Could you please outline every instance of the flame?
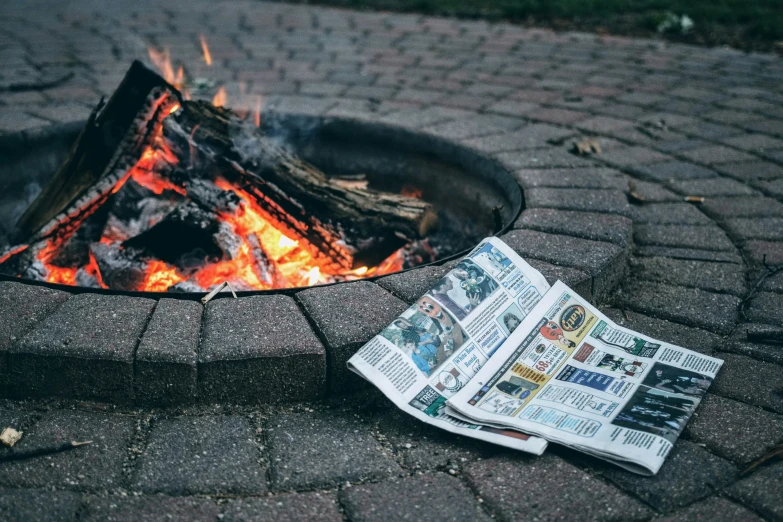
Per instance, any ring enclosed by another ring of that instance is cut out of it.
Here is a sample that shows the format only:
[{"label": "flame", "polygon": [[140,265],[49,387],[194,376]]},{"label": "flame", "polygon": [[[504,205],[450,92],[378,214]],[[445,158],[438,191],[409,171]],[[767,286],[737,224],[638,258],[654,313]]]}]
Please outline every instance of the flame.
[{"label": "flame", "polygon": [[260,127],[261,122],[262,96],[257,96],[256,103],[253,111],[254,121],[256,127]]},{"label": "flame", "polygon": [[218,91],[213,97],[212,104],[217,107],[223,107],[227,102],[227,94],[224,86],[221,86]]},{"label": "flame", "polygon": [[170,287],[186,279],[179,274],[175,268],[160,260],[153,260],[148,262],[146,276],[143,282],[139,285],[139,290],[155,292],[164,292]]},{"label": "flame", "polygon": [[200,35],[200,41],[203,54],[203,58],[208,67],[212,65],[212,60],[211,56],[205,37],[202,35]]},{"label": "flame", "polygon": [[173,114],[175,112],[180,109],[180,105],[178,104],[176,104],[169,110],[169,114]]},{"label": "flame", "polygon": [[281,234],[278,244],[279,247],[284,248],[294,247],[298,246],[298,241],[293,240]]},{"label": "flame", "polygon": [[165,48],[161,51],[157,51],[156,49],[150,47],[148,50],[149,57],[152,62],[166,81],[178,88],[180,87],[176,82],[177,78],[175,75],[170,57],[169,49]]},{"label": "flame", "polygon": [[401,195],[408,197],[418,198],[422,198],[422,191],[418,188],[407,184],[402,187],[401,191]]}]

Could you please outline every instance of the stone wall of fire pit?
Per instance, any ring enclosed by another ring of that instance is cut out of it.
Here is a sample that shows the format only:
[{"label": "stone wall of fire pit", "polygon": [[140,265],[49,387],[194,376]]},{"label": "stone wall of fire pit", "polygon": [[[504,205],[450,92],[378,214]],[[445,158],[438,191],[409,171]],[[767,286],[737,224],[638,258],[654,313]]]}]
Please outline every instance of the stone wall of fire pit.
[{"label": "stone wall of fire pit", "polygon": [[[161,295],[155,298],[56,289],[10,280],[0,281],[0,395],[14,398],[51,396],[141,404],[178,404],[198,402],[252,403],[308,400],[366,385],[346,371],[345,360],[448,271],[453,261],[381,277],[374,281],[361,281],[235,299],[223,296],[206,304]],[[504,166],[524,189],[525,209],[502,238],[552,282],[560,278],[592,302],[599,302],[617,286],[624,274],[632,236],[631,208],[614,173],[591,164],[565,171],[535,170],[535,155],[543,153],[551,140],[563,140],[570,135],[566,129],[540,124],[526,125],[498,116],[497,132],[543,148],[511,153],[502,148],[502,140],[461,139],[460,125],[472,125],[466,121],[428,131],[430,139],[449,140],[478,157]],[[390,123],[415,129],[425,124],[415,118]]]}]

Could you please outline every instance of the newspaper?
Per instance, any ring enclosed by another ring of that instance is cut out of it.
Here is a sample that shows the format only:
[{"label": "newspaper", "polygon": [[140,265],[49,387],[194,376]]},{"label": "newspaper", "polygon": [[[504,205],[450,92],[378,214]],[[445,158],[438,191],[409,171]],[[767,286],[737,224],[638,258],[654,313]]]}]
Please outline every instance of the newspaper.
[{"label": "newspaper", "polygon": [[446,415],[446,401],[471,381],[486,362],[496,356],[497,351],[519,326],[551,287],[544,277],[498,238],[489,238],[483,241],[428,292],[362,348],[348,362],[349,368],[375,385],[401,409],[422,421],[451,432],[487,441],[511,448],[540,455],[548,443],[542,438],[529,436],[514,429],[479,424]]},{"label": "newspaper", "polygon": [[605,459],[637,473],[651,475],[656,473],[719,370],[723,361],[648,337],[616,325],[559,280],[530,313],[483,369],[447,402],[448,412],[460,419],[500,428],[518,429]]},{"label": "newspaper", "polygon": [[619,327],[560,281],[550,288],[543,276],[497,238],[486,238],[429,291],[349,360],[348,367],[374,384],[400,408],[424,422],[450,431],[536,454],[542,454],[548,441],[557,442],[612,462],[640,474],[655,474],[722,365],[722,361]]}]

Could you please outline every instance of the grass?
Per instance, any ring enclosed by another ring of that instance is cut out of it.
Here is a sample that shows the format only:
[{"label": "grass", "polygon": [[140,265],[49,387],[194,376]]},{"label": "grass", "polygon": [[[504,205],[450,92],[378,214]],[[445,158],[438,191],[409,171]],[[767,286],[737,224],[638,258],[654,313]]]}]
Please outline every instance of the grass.
[{"label": "grass", "polygon": [[[472,0],[293,0],[297,3],[305,3],[371,10],[383,10],[495,21],[506,21],[528,25],[548,26],[557,29],[571,29],[634,36],[650,36],[659,34],[668,39],[707,45],[728,45],[747,50],[763,50],[780,49],[783,39],[783,0]],[[694,23],[693,28],[684,35],[678,26],[660,33],[658,27],[671,15],[687,15]]]}]

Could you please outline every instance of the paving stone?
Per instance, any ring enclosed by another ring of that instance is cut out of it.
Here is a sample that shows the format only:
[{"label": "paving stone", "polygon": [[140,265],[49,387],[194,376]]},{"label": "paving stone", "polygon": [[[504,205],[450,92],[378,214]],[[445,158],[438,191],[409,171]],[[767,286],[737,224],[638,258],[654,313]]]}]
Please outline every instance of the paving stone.
[{"label": "paving stone", "polygon": [[645,147],[626,147],[603,152],[600,156],[601,161],[619,167],[630,167],[640,165],[646,165],[656,163],[670,161],[671,157]]},{"label": "paving stone", "polygon": [[709,355],[711,355],[722,339],[719,335],[703,330],[690,327],[641,314],[634,312],[611,308],[602,310],[609,318],[619,325],[649,336],[655,339],[664,341]]},{"label": "paving stone", "polygon": [[[746,161],[739,163],[731,163],[722,165],[717,169],[722,173],[742,181],[755,180],[769,180],[783,177],[783,167],[774,163],[763,161]],[[751,156],[748,156],[749,159],[755,159]]]},{"label": "paving stone", "polygon": [[774,292],[779,293],[783,293],[783,272],[780,271],[765,278],[760,287],[760,290]]},{"label": "paving stone", "polygon": [[439,473],[413,476],[398,480],[368,485],[363,485],[342,490],[340,496],[349,518],[355,522],[381,520],[428,520],[461,521],[465,520],[490,521],[490,517],[483,511],[471,492],[455,478]]},{"label": "paving stone", "polygon": [[75,493],[64,491],[55,491],[24,489],[10,489],[0,488],[0,519],[9,522],[24,522],[28,521],[43,522],[59,522],[76,520],[76,513],[81,503],[81,496]]},{"label": "paving stone", "polygon": [[718,350],[724,352],[728,352],[746,356],[767,362],[783,365],[783,349],[779,344],[759,342],[754,342],[748,339],[749,332],[769,331],[771,330],[778,331],[778,327],[760,324],[748,323],[743,323],[737,327],[730,337],[719,345]]},{"label": "paving stone", "polygon": [[743,250],[746,254],[748,259],[755,265],[761,265],[774,266],[783,265],[783,242],[776,242],[752,240],[745,243]]},{"label": "paving stone", "polygon": [[511,170],[526,169],[559,168],[588,168],[596,166],[595,162],[568,152],[565,148],[558,148],[549,147],[545,148],[527,149],[520,151],[499,153],[495,157]]},{"label": "paving stone", "polygon": [[735,218],[750,217],[783,217],[783,204],[771,198],[763,197],[737,197],[733,198],[708,198],[700,207],[704,212],[714,218],[719,220]]},{"label": "paving stone", "polygon": [[184,497],[180,498],[161,496],[146,495],[139,497],[87,497],[84,510],[80,512],[80,521],[97,522],[127,522],[143,520],[164,520],[173,522],[212,521],[217,520],[220,513],[219,507],[213,500]]},{"label": "paving stone", "polygon": [[686,426],[685,433],[690,440],[703,445],[712,452],[735,463],[743,468],[764,455],[783,439],[783,417],[750,405],[714,395],[710,392],[702,402]]},{"label": "paving stone", "polygon": [[611,190],[576,189],[558,188],[533,188],[525,190],[526,208],[553,208],[561,210],[571,210],[598,213],[616,214],[626,216],[630,214],[629,204],[624,194],[619,191]]},{"label": "paving stone", "polygon": [[172,495],[215,494],[258,494],[267,492],[265,473],[258,462],[260,455],[253,438],[253,432],[247,418],[223,415],[184,416],[165,418],[156,423],[151,430],[145,451],[137,460],[137,466],[133,481],[133,488],[148,493],[162,493]]},{"label": "paving stone", "polygon": [[727,489],[727,495],[748,506],[761,515],[771,520],[783,520],[783,505],[780,501],[780,492],[783,488],[783,462],[762,469]]},{"label": "paving stone", "polygon": [[450,120],[469,117],[472,114],[468,111],[454,108],[434,106],[426,108],[422,110],[410,111],[402,111],[382,116],[379,121],[386,123],[418,128]]},{"label": "paving stone", "polygon": [[780,366],[739,355],[725,353],[721,355],[724,364],[709,390],[714,393],[783,413],[783,373]]},{"label": "paving stone", "polygon": [[504,152],[524,149],[544,147],[552,140],[559,140],[574,134],[574,131],[544,124],[532,124],[514,132],[502,133],[469,140],[463,143],[470,147],[486,152]]},{"label": "paving stone", "polygon": [[725,221],[724,225],[729,235],[734,238],[742,241],[750,239],[755,239],[775,241],[779,240],[783,241],[783,217],[772,217],[768,218],[746,218],[730,219]]},{"label": "paving stone", "polygon": [[684,180],[704,180],[717,177],[717,173],[705,167],[691,163],[679,161],[667,161],[669,162],[656,163],[648,165],[641,165],[633,168],[633,173],[638,176],[648,180],[663,183]]},{"label": "paving stone", "polygon": [[695,206],[687,203],[654,203],[640,206],[633,206],[631,214],[634,223],[663,224],[700,225],[705,225],[712,224],[712,221]]},{"label": "paving stone", "polygon": [[641,181],[626,175],[626,183],[628,187],[628,195],[632,190],[634,194],[642,199],[642,204],[657,203],[664,203],[681,202],[683,198],[665,188],[660,183]]},{"label": "paving stone", "polygon": [[313,492],[315,493],[297,493],[276,495],[268,498],[248,498],[232,501],[225,509],[221,521],[226,522],[340,522],[344,519],[337,504],[335,496],[331,493]]},{"label": "paving stone", "polygon": [[516,171],[515,175],[524,188],[536,188],[540,187],[559,188],[613,189],[617,189],[623,186],[623,180],[620,173],[612,169],[602,168],[577,168],[575,169],[524,169]]},{"label": "paving stone", "polygon": [[[581,520],[624,521],[645,519],[651,515],[651,511],[639,502],[550,453],[546,453],[541,457],[507,457],[486,459],[466,466],[465,476],[470,486],[478,493],[490,510],[504,520],[568,520],[576,512]],[[550,497],[553,490],[558,492],[557,501],[545,502],[541,500]]]},{"label": "paving stone", "polygon": [[10,348],[8,355],[9,389],[17,396],[58,396],[103,399],[128,402],[133,399],[133,362],[134,352],[155,304],[151,299],[109,295],[79,294],[72,297]]},{"label": "paving stone", "polygon": [[749,320],[758,322],[783,326],[783,295],[770,292],[759,292],[751,299],[750,304],[746,312],[746,316]]},{"label": "paving stone", "polygon": [[514,230],[500,237],[523,258],[528,257],[548,262],[560,266],[566,266],[578,269],[587,273],[593,278],[592,294],[594,299],[598,299],[607,293],[619,283],[625,271],[626,261],[623,250],[612,244],[565,236],[559,236],[526,230]]},{"label": "paving stone", "polygon": [[683,288],[659,283],[631,280],[616,294],[616,301],[619,306],[664,319],[702,328],[723,334],[729,333],[737,321],[740,300],[734,296],[713,293],[695,289]]},{"label": "paving stone", "polygon": [[408,305],[379,286],[369,282],[356,282],[334,286],[304,290],[295,295],[317,327],[320,334],[328,346],[330,389],[335,390],[346,390],[362,384],[362,380],[347,369],[346,362],[355,352],[402,313]]},{"label": "paving stone", "polygon": [[5,384],[8,380],[7,369],[6,353],[10,345],[14,343],[33,328],[38,322],[55,311],[58,307],[70,297],[68,293],[43,287],[4,281],[0,281],[0,384],[0,397],[5,394]]},{"label": "paving stone", "polygon": [[196,302],[170,299],[160,299],[148,326],[144,333],[136,353],[135,380],[136,399],[147,403],[168,404],[192,401],[196,396],[197,354],[202,313],[202,306]]},{"label": "paving stone", "polygon": [[[472,115],[471,117],[463,119],[454,120],[425,127],[423,131],[442,137],[450,139],[466,139],[493,134],[503,131],[508,131],[522,126],[523,122],[514,118],[510,118],[497,115]],[[441,103],[449,105],[442,100]]]},{"label": "paving stone", "polygon": [[310,399],[320,397],[324,392],[326,372],[326,360],[324,348],[291,297],[277,295],[212,300],[204,311],[203,336],[200,348],[198,374],[199,398],[205,402],[225,400],[250,403]]},{"label": "paving stone", "polygon": [[627,218],[620,216],[549,209],[541,209],[531,208],[525,210],[514,224],[514,229],[527,229],[556,234],[568,235],[596,241],[610,242],[624,248],[629,245],[631,238],[632,222]]},{"label": "paving stone", "polygon": [[632,274],[641,279],[697,288],[704,290],[721,293],[727,293],[743,297],[746,291],[744,270],[741,266],[728,263],[719,263],[672,259],[659,257],[643,257],[632,259],[631,264]]},{"label": "paving stone", "polygon": [[695,162],[710,165],[717,165],[726,163],[741,162],[749,162],[756,158],[751,155],[728,147],[717,145],[683,151],[679,154]]},{"label": "paving stone", "polygon": [[13,487],[102,488],[116,488],[122,484],[122,465],[127,453],[127,449],[135,433],[136,420],[129,416],[70,410],[55,410],[43,414],[40,420],[24,433],[24,437],[13,448],[21,451],[75,441],[93,440],[92,444],[70,451],[29,459],[7,462],[0,466],[0,484]]},{"label": "paving stone", "polygon": [[740,520],[744,522],[760,522],[764,519],[759,518],[757,515],[741,506],[723,498],[718,498],[712,497],[675,512],[670,515],[663,518],[656,519],[656,522],[734,522]]},{"label": "paving stone", "polygon": [[384,437],[393,447],[398,460],[409,471],[460,470],[466,463],[495,454],[500,450],[498,446],[473,439],[452,434],[420,422],[415,422],[408,414],[396,409],[380,412],[374,419],[380,438]]},{"label": "paving stone", "polygon": [[701,226],[658,224],[637,224],[634,228],[634,241],[641,246],[662,246],[695,248],[703,250],[734,251],[734,245],[720,228],[712,226]]},{"label": "paving stone", "polygon": [[758,194],[756,190],[748,186],[733,179],[725,178],[713,178],[711,179],[703,179],[676,181],[672,181],[666,184],[672,190],[684,196],[720,197],[721,196],[752,196]]},{"label": "paving stone", "polygon": [[635,248],[634,253],[635,257],[657,257],[686,260],[726,263],[731,263],[739,265],[743,265],[743,259],[737,252],[722,252],[702,250],[690,248],[664,247],[654,246],[640,246]]},{"label": "paving stone", "polygon": [[653,478],[632,473],[617,467],[608,468],[603,474],[618,486],[660,511],[665,513],[687,505],[697,500],[708,496],[734,481],[738,474],[738,469],[727,461],[710,453],[696,444],[680,439],[671,451],[659,472]]},{"label": "paving stone", "polygon": [[286,413],[273,416],[268,420],[265,431],[268,442],[271,465],[271,483],[274,490],[310,489],[335,485],[346,481],[353,483],[365,480],[376,480],[401,473],[401,468],[381,450],[377,442],[360,420],[338,413],[325,412],[312,414],[304,413]]},{"label": "paving stone", "polygon": [[422,296],[434,286],[448,272],[452,265],[448,263],[445,265],[424,267],[389,275],[381,278],[374,282],[397,297],[408,303],[412,303]]},{"label": "paving stone", "polygon": [[783,198],[783,178],[772,180],[755,180],[750,182],[754,187],[768,195],[779,199]]},{"label": "paving stone", "polygon": [[535,259],[529,258],[526,261],[535,269],[541,273],[551,286],[558,280],[562,281],[582,297],[593,303],[595,302],[592,291],[593,285],[592,277],[584,271],[569,267],[559,266]]}]

